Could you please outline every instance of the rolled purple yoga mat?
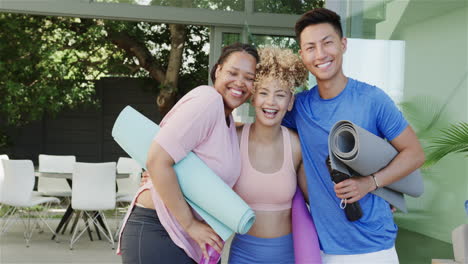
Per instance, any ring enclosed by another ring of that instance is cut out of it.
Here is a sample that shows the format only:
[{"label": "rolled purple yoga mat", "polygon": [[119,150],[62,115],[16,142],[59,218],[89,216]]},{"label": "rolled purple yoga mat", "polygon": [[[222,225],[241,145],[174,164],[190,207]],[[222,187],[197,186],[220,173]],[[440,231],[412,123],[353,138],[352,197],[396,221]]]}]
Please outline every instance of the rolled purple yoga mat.
[{"label": "rolled purple yoga mat", "polygon": [[292,223],[293,237],[295,260],[295,264],[311,264],[322,263],[318,238],[314,222],[305,203],[301,190],[297,188],[292,204]]},{"label": "rolled purple yoga mat", "polygon": [[207,248],[207,252],[209,256],[209,258],[208,259],[203,256],[199,262],[199,264],[217,264],[221,258],[221,256],[214,248],[207,244],[206,246]]}]

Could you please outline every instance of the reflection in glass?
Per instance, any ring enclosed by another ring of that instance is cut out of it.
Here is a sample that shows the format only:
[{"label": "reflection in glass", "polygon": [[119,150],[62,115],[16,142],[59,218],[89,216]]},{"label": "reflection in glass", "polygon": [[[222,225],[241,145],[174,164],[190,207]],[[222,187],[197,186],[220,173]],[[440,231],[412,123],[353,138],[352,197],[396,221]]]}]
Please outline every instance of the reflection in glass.
[{"label": "reflection in glass", "polygon": [[325,0],[254,0],[254,12],[267,13],[295,14],[301,14],[306,12],[314,8],[320,7],[324,7],[325,3]]},{"label": "reflection in glass", "polygon": [[348,37],[370,39],[376,39],[377,28],[379,23],[385,23],[386,19],[386,4],[384,0],[380,0],[376,1],[353,1],[349,2],[349,15],[346,20],[347,29],[346,29]]},{"label": "reflection in glass", "polygon": [[299,47],[295,38],[294,37],[286,36],[275,36],[267,35],[255,34],[250,36],[252,42],[255,46],[259,47],[272,46],[282,48],[287,48],[291,49],[295,52],[298,52],[299,48]]},{"label": "reflection in glass", "polygon": [[222,47],[224,47],[231,44],[238,42],[240,42],[240,34],[238,33],[224,33],[226,32],[222,33]]},{"label": "reflection in glass", "polygon": [[186,8],[197,8],[213,10],[228,11],[244,11],[244,0],[225,0],[221,1],[207,0],[94,0],[94,2],[113,3],[120,3],[140,5],[164,6]]}]

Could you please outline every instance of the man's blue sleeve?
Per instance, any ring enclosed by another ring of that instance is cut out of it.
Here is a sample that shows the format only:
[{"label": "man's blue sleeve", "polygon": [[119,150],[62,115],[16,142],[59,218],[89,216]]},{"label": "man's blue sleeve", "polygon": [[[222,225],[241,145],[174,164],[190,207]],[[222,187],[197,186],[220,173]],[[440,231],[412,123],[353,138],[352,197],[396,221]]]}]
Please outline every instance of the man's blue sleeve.
[{"label": "man's blue sleeve", "polygon": [[391,141],[400,135],[407,127],[408,123],[401,112],[389,96],[383,92],[378,95],[377,103],[379,104],[377,115],[377,127],[382,134],[387,140]]},{"label": "man's blue sleeve", "polygon": [[295,119],[296,115],[296,104],[294,104],[294,106],[292,110],[287,112],[284,118],[283,117],[282,125],[289,128],[296,130],[297,130]]}]

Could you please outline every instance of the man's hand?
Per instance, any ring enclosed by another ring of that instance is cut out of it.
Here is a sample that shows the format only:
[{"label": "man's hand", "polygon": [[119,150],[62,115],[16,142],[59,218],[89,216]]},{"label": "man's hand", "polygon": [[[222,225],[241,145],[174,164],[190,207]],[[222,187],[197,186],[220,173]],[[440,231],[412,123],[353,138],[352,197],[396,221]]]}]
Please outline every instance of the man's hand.
[{"label": "man's hand", "polygon": [[150,180],[150,176],[148,172],[149,171],[144,171],[142,174],[140,183],[140,187],[144,185]]},{"label": "man's hand", "polygon": [[365,176],[363,177],[359,176],[355,176],[338,183],[334,187],[335,192],[337,197],[341,199],[346,199],[346,203],[353,203],[358,201],[368,193],[375,190],[376,186],[374,181],[371,176]]}]

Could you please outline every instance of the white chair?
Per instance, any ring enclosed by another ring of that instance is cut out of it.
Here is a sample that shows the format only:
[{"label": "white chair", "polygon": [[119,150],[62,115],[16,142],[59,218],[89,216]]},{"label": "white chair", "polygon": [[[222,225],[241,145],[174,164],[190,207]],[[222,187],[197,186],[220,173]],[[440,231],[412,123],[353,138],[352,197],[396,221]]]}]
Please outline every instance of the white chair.
[{"label": "white chair", "polygon": [[[116,188],[115,184],[116,178],[116,162],[100,163],[86,163],[76,162],[74,168],[73,173],[72,200],[71,204],[73,209],[83,211],[86,217],[90,219],[94,223],[110,242],[114,249],[114,242],[111,231],[109,227],[105,216],[101,211],[115,209],[116,201]],[[73,249],[73,245],[89,227],[87,220],[84,228],[78,235],[78,226],[75,226],[70,243],[70,249]],[[105,227],[101,227],[97,221],[100,216],[103,221]]]},{"label": "white chair", "polygon": [[138,162],[133,159],[125,157],[120,157],[117,162],[117,173],[121,173],[130,174],[129,178],[117,179],[118,192],[117,195],[117,202],[131,202],[138,189],[140,184],[141,176],[142,169]]},{"label": "white chair", "polygon": [[[8,155],[2,154],[1,156],[0,154],[0,194],[2,191],[2,185],[4,177],[4,173],[3,164],[1,161],[4,160],[9,160],[9,159]],[[1,209],[1,205],[0,203],[0,207]]]},{"label": "white chair", "polygon": [[[34,224],[37,223],[37,219],[41,220],[51,231],[51,232],[55,234],[53,230],[45,220],[43,214],[46,214],[51,203],[58,203],[59,199],[55,197],[45,197],[37,195],[33,195],[33,189],[35,180],[33,163],[29,160],[1,160],[3,165],[4,173],[3,188],[0,194],[0,203],[7,205],[11,207],[4,216],[5,220],[1,228],[1,232],[4,233],[13,222],[12,217],[16,212],[27,216],[27,220],[25,222],[24,217],[20,217],[25,226],[24,238],[28,247],[31,239]],[[38,213],[38,218],[31,218],[31,207],[35,206],[40,204],[45,204],[45,209]]]},{"label": "white chair", "polygon": [[[76,157],[71,155],[67,156],[50,155],[40,154],[39,157],[39,172],[60,173],[73,173],[73,167],[76,161]],[[61,197],[71,197],[71,188],[65,179],[45,177],[38,177],[38,193],[42,195]]]},{"label": "white chair", "polygon": [[[120,157],[117,162],[117,173],[125,173],[130,175],[129,178],[117,179],[118,192],[116,196],[116,202],[121,205],[131,203],[140,185],[142,169],[138,162],[133,159],[125,157]],[[116,226],[115,231],[114,238],[117,239],[122,222],[123,221],[119,221]],[[119,218],[118,212],[122,210],[126,213],[126,208],[120,209],[116,207],[114,218]]]},{"label": "white chair", "polygon": [[[4,172],[3,170],[3,166],[1,162],[0,163],[0,184],[3,179]],[[3,160],[9,160],[9,159],[8,155],[4,154],[0,155],[0,161]]]}]

